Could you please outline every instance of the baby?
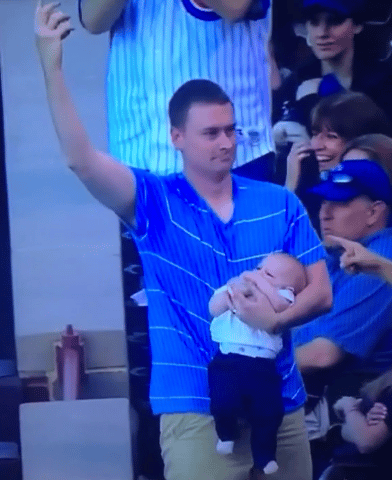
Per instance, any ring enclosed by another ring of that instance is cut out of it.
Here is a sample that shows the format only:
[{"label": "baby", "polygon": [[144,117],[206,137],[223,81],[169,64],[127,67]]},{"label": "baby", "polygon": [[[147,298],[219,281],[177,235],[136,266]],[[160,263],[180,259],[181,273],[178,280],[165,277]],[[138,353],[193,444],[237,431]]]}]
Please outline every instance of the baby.
[{"label": "baby", "polygon": [[[210,364],[208,373],[211,403],[211,412],[214,417],[218,437],[217,452],[223,454],[233,453],[234,441],[239,435],[237,420],[239,416],[245,416],[251,427],[251,448],[255,468],[267,474],[275,472],[278,467],[275,459],[276,451],[276,435],[283,417],[283,403],[281,395],[281,379],[276,369],[275,359],[282,347],[282,339],[280,335],[273,335],[248,325],[240,320],[233,309],[230,286],[226,285],[216,290],[209,303],[209,309],[213,319],[210,326],[212,339],[219,343],[219,350]],[[264,300],[272,305],[273,309],[278,313],[290,307],[295,301],[296,295],[304,289],[307,283],[306,271],[303,265],[292,256],[284,253],[273,253],[264,258],[254,271],[236,281],[237,285],[246,297],[252,296],[251,284],[264,294]]]}]

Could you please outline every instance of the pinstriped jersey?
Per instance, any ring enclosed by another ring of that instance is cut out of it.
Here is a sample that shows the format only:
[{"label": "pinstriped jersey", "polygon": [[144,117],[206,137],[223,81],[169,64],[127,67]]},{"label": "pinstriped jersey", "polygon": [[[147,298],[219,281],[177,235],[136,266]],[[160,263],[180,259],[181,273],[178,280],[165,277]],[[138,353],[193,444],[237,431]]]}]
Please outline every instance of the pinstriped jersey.
[{"label": "pinstriped jersey", "polygon": [[161,174],[177,172],[182,169],[181,155],[171,146],[168,116],[168,103],[175,90],[190,79],[204,78],[218,83],[234,102],[237,125],[237,156],[235,166],[239,166],[274,149],[271,135],[270,120],[270,90],[267,47],[270,33],[271,14],[269,9],[264,19],[229,23],[210,10],[199,7],[190,0],[128,0],[121,16],[112,29],[107,78],[107,100],[109,147],[112,154],[126,164]]},{"label": "pinstriped jersey", "polygon": [[[284,251],[293,255],[307,266],[325,257],[325,252],[301,204],[293,194],[279,186],[255,181],[233,175],[233,191],[234,209],[232,219],[224,224],[204,200],[200,197],[181,173],[167,176],[158,176],[134,168],[137,184],[135,227],[131,232],[142,260],[149,306],[148,315],[152,360],[150,399],[154,413],[209,412],[207,367],[217,350],[217,344],[211,340],[208,306],[209,299],[217,288],[245,270],[251,270],[268,254],[275,251]],[[305,393],[299,373],[294,361],[290,331],[282,333],[283,347],[276,359],[277,368],[283,379],[282,392],[286,412],[293,411],[305,402]]]}]

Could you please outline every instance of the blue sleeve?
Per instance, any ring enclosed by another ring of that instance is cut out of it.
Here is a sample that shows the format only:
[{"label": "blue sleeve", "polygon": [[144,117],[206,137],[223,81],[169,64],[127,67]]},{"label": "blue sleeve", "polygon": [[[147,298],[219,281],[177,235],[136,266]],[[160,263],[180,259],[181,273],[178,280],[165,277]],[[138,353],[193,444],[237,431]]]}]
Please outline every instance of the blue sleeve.
[{"label": "blue sleeve", "polygon": [[383,333],[390,329],[390,314],[392,307],[392,289],[387,283],[368,275],[362,274],[351,276],[342,272],[343,281],[333,281],[333,293],[334,303],[331,311],[304,325],[295,329],[293,337],[295,346],[303,345],[319,337],[327,338],[346,352],[361,358],[366,358],[376,345]]},{"label": "blue sleeve", "polygon": [[287,192],[287,203],[286,207],[288,228],[284,240],[284,251],[293,255],[305,265],[310,265],[326,257],[326,252],[318,237],[302,204],[296,196],[292,192]]},{"label": "blue sleeve", "polygon": [[132,168],[136,181],[135,214],[133,226],[124,222],[131,231],[134,236],[141,237],[145,236],[150,231],[152,226],[158,227],[162,222],[164,209],[163,206],[165,199],[163,182],[161,178],[142,169]]}]

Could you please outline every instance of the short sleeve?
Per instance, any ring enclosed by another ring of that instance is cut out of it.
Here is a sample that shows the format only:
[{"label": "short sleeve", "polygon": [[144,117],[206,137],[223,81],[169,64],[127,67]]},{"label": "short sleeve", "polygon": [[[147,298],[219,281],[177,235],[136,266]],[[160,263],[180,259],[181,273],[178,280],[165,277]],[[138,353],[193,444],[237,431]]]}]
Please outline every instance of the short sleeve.
[{"label": "short sleeve", "polygon": [[141,169],[135,168],[131,168],[134,174],[136,179],[135,219],[132,225],[124,221],[124,223],[134,236],[141,237],[146,236],[150,228],[150,219],[154,219],[154,225],[157,226],[162,219],[162,215],[165,210],[163,207],[165,202],[165,198],[163,180],[159,177]]}]

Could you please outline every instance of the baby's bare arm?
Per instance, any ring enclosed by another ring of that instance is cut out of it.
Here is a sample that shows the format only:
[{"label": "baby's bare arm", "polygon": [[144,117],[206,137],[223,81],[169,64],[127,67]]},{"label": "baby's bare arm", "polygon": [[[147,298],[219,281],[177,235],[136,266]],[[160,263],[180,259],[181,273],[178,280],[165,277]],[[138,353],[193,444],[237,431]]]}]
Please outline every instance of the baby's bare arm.
[{"label": "baby's bare arm", "polygon": [[212,317],[216,317],[220,315],[225,312],[231,308],[231,303],[229,293],[226,289],[221,291],[216,291],[209,301],[209,311]]}]

